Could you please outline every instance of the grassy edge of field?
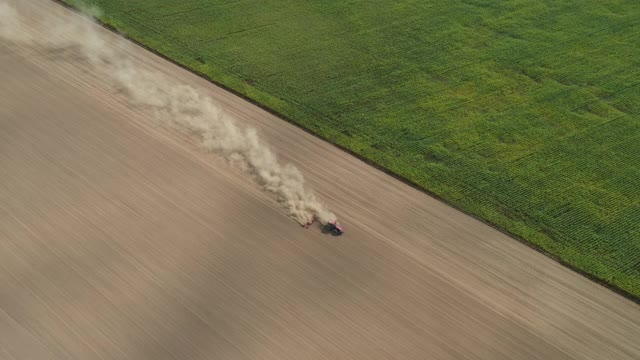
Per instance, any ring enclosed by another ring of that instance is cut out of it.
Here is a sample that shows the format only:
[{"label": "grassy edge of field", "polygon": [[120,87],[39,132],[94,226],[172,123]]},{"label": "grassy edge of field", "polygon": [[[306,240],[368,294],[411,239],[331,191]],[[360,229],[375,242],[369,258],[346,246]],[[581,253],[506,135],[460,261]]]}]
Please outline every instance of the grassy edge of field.
[{"label": "grassy edge of field", "polygon": [[[454,189],[448,189],[445,184],[421,184],[418,175],[411,176],[410,171],[401,169],[392,163],[385,163],[384,159],[376,160],[366,154],[366,147],[353,142],[342,133],[320,125],[308,112],[300,111],[302,104],[293,105],[258,88],[251,85],[239,75],[227,72],[210,63],[204,64],[185,54],[175,47],[144,36],[125,24],[108,16],[99,16],[97,20],[104,27],[157,55],[238,96],[313,135],[332,144],[372,166],[401,181],[508,235],[533,249],[542,253],[570,269],[615,292],[635,302],[640,304],[640,286],[631,277],[619,272],[614,273],[586,257],[579,255],[570,248],[558,246],[554,240],[523,222],[514,220],[492,208],[465,201],[464,197],[445,196],[454,193]],[[78,12],[82,12],[74,0],[52,0],[61,5]],[[318,118],[323,116],[317,113]]]}]

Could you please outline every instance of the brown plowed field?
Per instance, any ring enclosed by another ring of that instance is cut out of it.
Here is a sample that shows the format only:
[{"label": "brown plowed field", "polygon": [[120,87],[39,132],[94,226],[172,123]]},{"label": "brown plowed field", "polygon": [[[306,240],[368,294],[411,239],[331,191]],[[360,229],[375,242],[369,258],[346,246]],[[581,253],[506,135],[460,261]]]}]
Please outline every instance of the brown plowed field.
[{"label": "brown plowed field", "polygon": [[[128,48],[127,53],[140,68],[153,68],[214,98],[244,126],[255,127],[283,160],[295,164],[304,174],[310,187],[337,213],[347,232],[341,238],[323,234],[315,227],[304,231],[268,193],[261,190],[250,178],[215,155],[202,153],[192,140],[157,125],[145,109],[131,106],[84,62],[66,54],[0,40],[0,359],[278,359],[604,359],[640,359],[640,307],[575,273],[501,233],[384,174],[262,110],[137,47]],[[50,1],[34,0],[31,10],[76,21],[78,16]]]}]

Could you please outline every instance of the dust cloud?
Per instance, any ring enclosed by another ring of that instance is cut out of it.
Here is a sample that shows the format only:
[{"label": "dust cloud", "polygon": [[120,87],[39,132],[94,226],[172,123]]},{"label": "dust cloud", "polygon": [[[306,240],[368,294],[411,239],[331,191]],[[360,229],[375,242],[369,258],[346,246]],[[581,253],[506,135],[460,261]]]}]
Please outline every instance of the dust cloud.
[{"label": "dust cloud", "polygon": [[156,119],[191,135],[200,137],[203,150],[218,153],[250,175],[265,189],[275,194],[278,200],[301,225],[316,220],[324,223],[335,219],[335,215],[306,187],[304,177],[298,169],[290,164],[282,165],[273,150],[261,140],[254,128],[242,128],[211,99],[190,86],[177,84],[160,73],[140,68],[127,59],[123,50],[129,43],[121,39],[107,38],[98,31],[93,19],[100,14],[99,9],[91,8],[81,9],[85,16],[78,16],[70,21],[46,15],[36,21],[31,17],[27,23],[22,15],[33,2],[28,1],[14,7],[0,0],[0,38],[9,43],[17,43],[39,49],[70,52],[91,64],[94,69],[118,90],[124,93],[131,104],[144,107],[152,111]]}]

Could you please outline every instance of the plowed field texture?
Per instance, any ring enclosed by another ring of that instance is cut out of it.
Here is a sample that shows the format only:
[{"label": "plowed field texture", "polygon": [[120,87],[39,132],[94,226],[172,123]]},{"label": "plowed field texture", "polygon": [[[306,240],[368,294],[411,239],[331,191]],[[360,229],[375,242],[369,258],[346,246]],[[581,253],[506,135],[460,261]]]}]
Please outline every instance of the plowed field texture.
[{"label": "plowed field texture", "polygon": [[580,270],[633,295],[640,296],[640,0],[547,0],[533,1],[511,0],[380,0],[374,1],[280,0],[276,1],[156,0],[95,0],[84,2],[102,9],[101,20],[145,45],[267,107],[327,139],[346,148],[415,183],[453,205],[527,241]]}]

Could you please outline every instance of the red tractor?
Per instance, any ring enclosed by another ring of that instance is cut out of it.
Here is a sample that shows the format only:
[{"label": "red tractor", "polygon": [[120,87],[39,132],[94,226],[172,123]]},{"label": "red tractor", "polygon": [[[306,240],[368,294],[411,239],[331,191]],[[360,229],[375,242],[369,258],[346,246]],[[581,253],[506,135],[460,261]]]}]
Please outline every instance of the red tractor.
[{"label": "red tractor", "polygon": [[323,227],[325,231],[331,233],[336,236],[342,235],[344,231],[343,227],[335,220],[329,222]]},{"label": "red tractor", "polygon": [[[343,235],[344,231],[343,227],[335,220],[331,221],[329,221],[329,222],[322,226],[322,231],[325,233],[330,233],[336,236]],[[302,226],[305,228],[309,228],[315,221],[315,219],[311,221]]]}]

